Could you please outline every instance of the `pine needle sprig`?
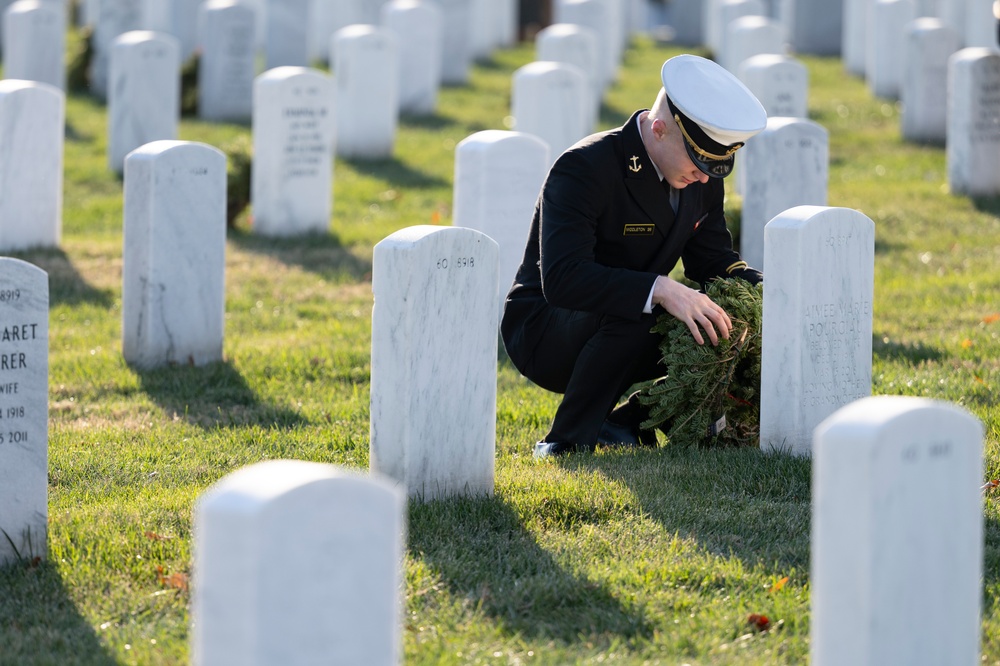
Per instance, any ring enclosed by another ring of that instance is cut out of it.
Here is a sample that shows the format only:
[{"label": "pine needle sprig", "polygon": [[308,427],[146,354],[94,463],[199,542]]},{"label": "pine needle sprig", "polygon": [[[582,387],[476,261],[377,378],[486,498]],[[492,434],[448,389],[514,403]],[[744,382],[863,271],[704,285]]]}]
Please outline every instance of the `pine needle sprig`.
[{"label": "pine needle sprig", "polygon": [[[658,428],[665,432],[670,443],[675,445],[717,447],[757,445],[759,430],[759,399],[761,344],[762,288],[738,278],[714,280],[706,287],[706,293],[729,314],[733,327],[729,340],[720,339],[718,346],[697,344],[685,324],[668,314],[661,315],[651,331],[663,334],[661,350],[666,375],[640,388],[639,400],[648,410],[648,419],[641,424],[644,429]],[[717,433],[712,428],[724,414],[727,426]]]}]

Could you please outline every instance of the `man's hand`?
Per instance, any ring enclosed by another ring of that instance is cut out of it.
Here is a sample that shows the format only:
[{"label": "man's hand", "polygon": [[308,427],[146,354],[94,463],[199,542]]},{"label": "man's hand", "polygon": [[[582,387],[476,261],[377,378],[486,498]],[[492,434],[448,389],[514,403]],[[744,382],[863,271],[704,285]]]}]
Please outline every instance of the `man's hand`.
[{"label": "man's hand", "polygon": [[732,327],[732,323],[727,313],[706,295],[688,287],[666,276],[658,276],[654,284],[652,302],[664,308],[667,312],[687,325],[697,344],[704,344],[704,339],[699,328],[704,329],[713,345],[718,345],[719,335],[728,340]]}]

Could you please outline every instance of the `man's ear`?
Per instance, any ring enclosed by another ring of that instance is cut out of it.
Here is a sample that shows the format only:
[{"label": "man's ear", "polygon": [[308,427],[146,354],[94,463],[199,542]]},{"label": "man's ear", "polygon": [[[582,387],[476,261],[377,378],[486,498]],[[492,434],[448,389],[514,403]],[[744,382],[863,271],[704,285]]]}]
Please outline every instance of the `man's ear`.
[{"label": "man's ear", "polygon": [[653,118],[651,125],[651,129],[654,136],[657,140],[662,140],[667,132],[667,125],[661,118]]}]

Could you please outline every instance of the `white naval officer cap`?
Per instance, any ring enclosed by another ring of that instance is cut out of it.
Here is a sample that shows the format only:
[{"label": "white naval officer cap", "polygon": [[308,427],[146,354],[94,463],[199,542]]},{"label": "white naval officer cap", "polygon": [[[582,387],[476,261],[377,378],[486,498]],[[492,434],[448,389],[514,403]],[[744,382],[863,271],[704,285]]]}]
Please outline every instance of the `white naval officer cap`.
[{"label": "white naval officer cap", "polygon": [[697,56],[685,54],[668,59],[661,68],[661,79],[670,110],[684,137],[687,152],[697,167],[711,177],[723,178],[732,171],[735,152],[751,137],[765,128],[767,121],[766,111],[750,90],[731,73],[713,61]]}]

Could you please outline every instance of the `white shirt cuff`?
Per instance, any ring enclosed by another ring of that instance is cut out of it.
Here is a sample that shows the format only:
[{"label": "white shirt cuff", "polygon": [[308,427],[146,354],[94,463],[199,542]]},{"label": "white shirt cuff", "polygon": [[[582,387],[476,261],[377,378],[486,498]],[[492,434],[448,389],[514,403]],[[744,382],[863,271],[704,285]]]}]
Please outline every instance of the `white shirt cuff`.
[{"label": "white shirt cuff", "polygon": [[654,284],[651,288],[646,301],[645,305],[642,312],[648,314],[652,313],[652,305],[653,293],[655,286],[655,281]]}]

